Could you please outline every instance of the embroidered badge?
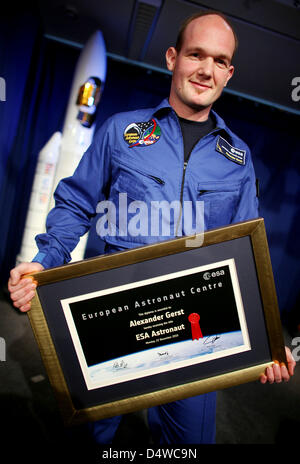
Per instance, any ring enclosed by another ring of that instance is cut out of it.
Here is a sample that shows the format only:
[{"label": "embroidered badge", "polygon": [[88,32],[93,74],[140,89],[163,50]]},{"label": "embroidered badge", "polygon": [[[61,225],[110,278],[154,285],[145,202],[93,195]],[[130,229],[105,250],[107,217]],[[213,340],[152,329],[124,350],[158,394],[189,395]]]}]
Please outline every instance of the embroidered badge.
[{"label": "embroidered badge", "polygon": [[241,165],[245,165],[246,154],[246,150],[242,150],[232,146],[224,139],[220,136],[219,136],[216,143],[216,151],[220,152],[222,154],[230,160],[236,163]]},{"label": "embroidered badge", "polygon": [[149,120],[151,121],[144,122],[132,123],[127,126],[124,132],[123,136],[125,141],[129,146],[131,148],[137,146],[147,146],[156,143],[159,139],[161,135],[161,131],[160,127],[154,119]]}]

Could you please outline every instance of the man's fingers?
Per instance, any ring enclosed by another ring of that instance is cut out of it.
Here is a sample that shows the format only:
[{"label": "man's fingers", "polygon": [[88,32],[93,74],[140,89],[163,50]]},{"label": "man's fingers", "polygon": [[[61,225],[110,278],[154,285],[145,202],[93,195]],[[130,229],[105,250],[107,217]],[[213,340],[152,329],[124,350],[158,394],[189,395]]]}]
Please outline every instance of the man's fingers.
[{"label": "man's fingers", "polygon": [[16,307],[20,309],[23,307],[27,307],[29,303],[29,309],[30,307],[30,303],[32,299],[34,296],[35,292],[33,291],[29,291],[24,297],[20,298],[19,299],[14,301],[13,304]]},{"label": "man's fingers", "polygon": [[287,347],[285,347],[286,354],[287,360],[287,366],[288,372],[290,376],[294,375],[294,371],[296,364],[296,363],[295,359],[294,359],[290,349]]},{"label": "man's fingers", "polygon": [[281,363],[281,372],[282,378],[286,383],[290,378],[290,376],[287,368],[285,364],[283,363]]},{"label": "man's fingers", "polygon": [[21,276],[27,273],[31,272],[31,268],[30,264],[32,263],[22,263],[20,264],[10,271],[10,281],[12,286],[17,285],[21,278]]},{"label": "man's fingers", "polygon": [[273,367],[272,365],[274,376],[274,380],[277,384],[278,383],[282,382],[282,378],[281,369],[279,364],[277,360],[275,363],[274,361]]},{"label": "man's fingers", "polygon": [[19,308],[20,311],[22,312],[26,312],[30,310],[31,309],[31,305],[32,304],[28,303],[24,305]]},{"label": "man's fingers", "polygon": [[30,290],[21,297],[20,297],[17,299],[13,300],[14,307],[15,306],[19,308],[24,305],[30,302],[34,296],[35,294],[35,292],[31,290]]},{"label": "man's fingers", "polygon": [[276,359],[273,364],[266,369],[264,373],[260,376],[260,380],[263,385],[268,382],[272,384],[273,382],[279,383],[283,381],[286,382],[290,380],[290,376],[294,375],[294,371],[296,363],[289,348],[285,346],[287,362],[287,366],[284,362],[279,363]]},{"label": "man's fingers", "polygon": [[34,293],[36,286],[32,281],[30,281],[25,285],[24,285],[11,293],[11,298],[13,302],[17,302],[21,301],[24,302],[23,304],[27,303],[30,300],[27,298],[31,298],[28,296],[34,294]]},{"label": "man's fingers", "polygon": [[36,287],[36,284],[31,277],[26,277],[25,272],[32,272],[33,269],[37,267],[37,266],[30,263],[21,264],[11,271],[10,276],[8,283],[8,288],[10,292],[10,296],[13,303],[14,307],[18,308],[22,311],[26,311],[30,309],[30,302],[34,296]]},{"label": "man's fingers", "polygon": [[8,288],[10,292],[15,292],[22,289],[27,286],[33,283],[33,281],[31,278],[25,277],[26,278],[22,278],[14,284],[11,279],[9,279],[8,284]]},{"label": "man's fingers", "polygon": [[266,383],[268,379],[266,375],[264,374],[262,374],[260,378],[260,382],[263,384],[265,384]]},{"label": "man's fingers", "polygon": [[274,379],[274,374],[273,369],[270,365],[268,368],[267,366],[266,373],[269,383],[274,383],[275,377]]},{"label": "man's fingers", "polygon": [[13,286],[17,285],[20,279],[21,274],[20,273],[17,269],[18,268],[15,268],[10,271],[9,285]]},{"label": "man's fingers", "polygon": [[38,272],[44,269],[42,265],[33,261],[32,263],[22,263],[17,266],[11,270],[10,275],[8,282],[8,289],[14,306],[18,308],[23,312],[30,310],[31,305],[30,303],[35,294],[35,290],[37,285],[33,277],[32,277],[27,274]]},{"label": "man's fingers", "polygon": [[26,263],[26,262],[20,264],[10,271],[10,273],[9,284],[13,286],[17,285],[22,279],[23,276],[32,272],[40,271],[43,270],[43,266],[41,264],[33,262],[31,263]]}]

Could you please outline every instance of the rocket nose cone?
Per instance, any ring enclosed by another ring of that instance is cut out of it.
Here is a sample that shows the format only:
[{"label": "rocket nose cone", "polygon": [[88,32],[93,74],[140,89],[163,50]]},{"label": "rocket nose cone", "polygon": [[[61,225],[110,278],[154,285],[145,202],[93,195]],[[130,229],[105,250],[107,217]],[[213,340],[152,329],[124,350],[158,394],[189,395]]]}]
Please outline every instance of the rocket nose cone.
[{"label": "rocket nose cone", "polygon": [[94,47],[97,46],[104,47],[105,50],[105,43],[103,35],[101,31],[100,30],[96,30],[89,38],[86,44],[86,46],[90,46]]},{"label": "rocket nose cone", "polygon": [[89,40],[93,41],[97,41],[102,43],[103,42],[104,44],[104,40],[102,32],[100,30],[96,30],[91,36]]},{"label": "rocket nose cone", "polygon": [[78,71],[86,69],[90,69],[86,74],[86,76],[83,81],[88,78],[88,75],[94,75],[98,76],[103,83],[105,81],[106,73],[106,48],[105,43],[102,32],[100,30],[96,30],[90,37],[81,52],[77,66]]},{"label": "rocket nose cone", "polygon": [[[83,86],[91,77],[100,79],[101,85],[101,93],[106,77],[107,61],[105,43],[101,31],[96,30],[90,37],[83,48],[79,56],[75,69],[69,101],[64,122],[63,134],[64,140],[66,136],[65,130],[66,131],[72,130],[73,125],[79,123],[78,116],[79,115],[78,98],[79,93]],[[91,96],[95,98],[95,94]],[[84,111],[84,113],[84,118],[86,115]]]}]

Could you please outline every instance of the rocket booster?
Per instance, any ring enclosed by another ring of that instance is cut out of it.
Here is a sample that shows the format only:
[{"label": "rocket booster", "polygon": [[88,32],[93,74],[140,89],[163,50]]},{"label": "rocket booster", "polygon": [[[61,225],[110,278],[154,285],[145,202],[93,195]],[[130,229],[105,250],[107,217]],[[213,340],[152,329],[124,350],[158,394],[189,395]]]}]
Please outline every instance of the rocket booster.
[{"label": "rocket booster", "polygon": [[[76,168],[83,154],[92,142],[95,127],[94,120],[106,77],[106,51],[105,44],[101,31],[96,31],[90,38],[80,54],[75,70],[65,117],[62,133],[55,133],[39,154],[30,202],[29,210],[27,216],[20,253],[16,262],[31,261],[38,251],[35,242],[35,235],[45,232],[46,215],[54,205],[53,194],[59,181],[63,178],[71,176]],[[88,234],[84,235],[71,255],[72,261],[83,260]],[[41,188],[41,172],[45,173],[45,169],[47,173],[47,192]],[[47,170],[48,157],[53,161],[51,177]],[[41,208],[41,192],[43,196],[43,208]]]},{"label": "rocket booster", "polygon": [[38,251],[35,241],[35,236],[44,231],[43,225],[41,221],[45,222],[48,213],[50,194],[51,196],[57,160],[59,155],[59,149],[61,141],[61,132],[55,132],[40,152],[38,158],[28,210],[22,242],[21,251],[17,258],[17,263],[31,261]]}]

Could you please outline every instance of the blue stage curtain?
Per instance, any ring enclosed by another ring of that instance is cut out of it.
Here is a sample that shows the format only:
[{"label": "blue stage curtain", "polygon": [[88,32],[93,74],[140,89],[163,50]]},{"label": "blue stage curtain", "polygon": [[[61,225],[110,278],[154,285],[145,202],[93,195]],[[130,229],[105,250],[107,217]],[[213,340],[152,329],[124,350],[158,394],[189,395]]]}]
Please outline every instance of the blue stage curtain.
[{"label": "blue stage curtain", "polygon": [[0,76],[4,78],[6,83],[6,100],[0,102],[0,118],[1,122],[0,137],[0,157],[1,161],[0,180],[0,209],[2,218],[0,224],[0,246],[1,282],[6,282],[20,248],[38,153],[54,132],[62,129],[63,122],[75,65],[79,54],[78,50],[44,39],[40,18],[31,13],[22,13],[14,15],[1,16],[0,29],[0,48],[1,52],[0,67]]}]

